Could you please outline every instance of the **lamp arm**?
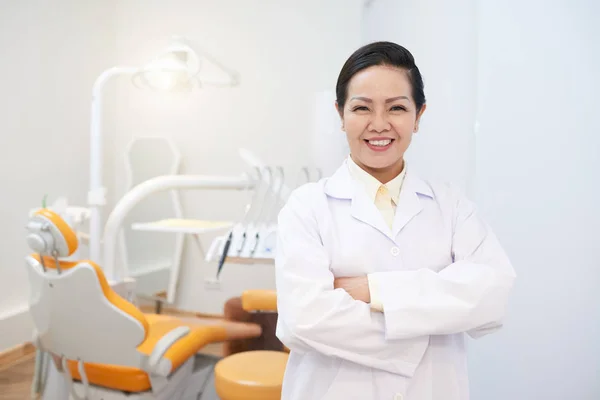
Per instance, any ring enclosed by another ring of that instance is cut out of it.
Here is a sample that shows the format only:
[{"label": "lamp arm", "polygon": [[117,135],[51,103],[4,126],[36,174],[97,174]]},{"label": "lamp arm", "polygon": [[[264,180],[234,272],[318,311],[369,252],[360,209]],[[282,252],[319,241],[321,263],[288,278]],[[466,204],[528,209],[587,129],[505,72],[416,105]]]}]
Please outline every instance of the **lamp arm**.
[{"label": "lamp arm", "polygon": [[139,69],[134,67],[123,67],[117,66],[105,70],[97,77],[93,85],[92,92],[90,130],[90,172],[89,190],[87,200],[90,211],[89,236],[89,258],[95,262],[102,263],[101,258],[102,218],[101,209],[106,203],[106,190],[103,184],[103,168],[102,109],[103,101],[102,97],[105,84],[113,77],[121,75],[132,75]]},{"label": "lamp arm", "polygon": [[136,205],[149,196],[155,193],[171,190],[250,190],[255,189],[256,184],[254,180],[244,177],[233,177],[198,175],[164,175],[149,179],[135,186],[118,201],[108,217],[104,231],[103,249],[104,253],[103,268],[108,279],[115,282],[119,282],[129,277],[128,265],[123,265],[120,270],[116,265],[116,255],[118,234],[127,215]]}]

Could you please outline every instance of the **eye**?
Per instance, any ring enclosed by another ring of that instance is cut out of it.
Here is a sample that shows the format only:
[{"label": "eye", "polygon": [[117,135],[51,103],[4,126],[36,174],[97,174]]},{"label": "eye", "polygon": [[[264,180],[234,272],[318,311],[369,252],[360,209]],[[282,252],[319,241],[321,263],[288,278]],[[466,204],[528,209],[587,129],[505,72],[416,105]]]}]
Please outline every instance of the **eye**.
[{"label": "eye", "polygon": [[365,106],[357,106],[353,108],[352,111],[368,111],[368,108]]},{"label": "eye", "polygon": [[403,106],[402,106],[396,105],[398,106],[393,106],[391,109],[391,111],[406,111],[406,108]]}]

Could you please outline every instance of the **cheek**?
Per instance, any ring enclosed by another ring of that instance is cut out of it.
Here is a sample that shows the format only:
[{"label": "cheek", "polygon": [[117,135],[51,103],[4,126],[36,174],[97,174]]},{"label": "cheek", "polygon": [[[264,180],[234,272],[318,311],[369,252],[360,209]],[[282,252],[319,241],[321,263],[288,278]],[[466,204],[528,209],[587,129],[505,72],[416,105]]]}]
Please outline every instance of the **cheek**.
[{"label": "cheek", "polygon": [[368,123],[368,121],[365,117],[361,116],[354,115],[350,115],[344,119],[344,129],[346,133],[349,138],[357,139],[361,136],[365,129]]},{"label": "cheek", "polygon": [[390,121],[393,128],[399,135],[403,136],[412,133],[415,127],[415,119],[412,115],[406,114],[407,115],[397,117]]}]

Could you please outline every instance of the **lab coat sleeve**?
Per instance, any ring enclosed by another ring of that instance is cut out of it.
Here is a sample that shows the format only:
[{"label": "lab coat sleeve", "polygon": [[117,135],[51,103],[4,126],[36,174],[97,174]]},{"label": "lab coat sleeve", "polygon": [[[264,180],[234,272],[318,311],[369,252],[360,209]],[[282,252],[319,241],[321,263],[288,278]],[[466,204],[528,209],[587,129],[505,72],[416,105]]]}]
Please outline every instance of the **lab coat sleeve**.
[{"label": "lab coat sleeve", "polygon": [[381,304],[384,312],[386,328],[386,337],[392,339],[402,339],[425,335],[439,335],[465,332],[475,338],[494,332],[501,327],[510,293],[516,276],[515,271],[496,237],[485,222],[479,217],[473,204],[463,196],[455,192],[452,198],[454,207],[452,253],[453,263],[438,272],[425,268],[416,270],[383,272],[371,274],[369,279],[377,282]]},{"label": "lab coat sleeve", "polygon": [[428,336],[402,341],[390,341],[385,338],[385,324],[381,313],[373,312],[368,304],[355,300],[342,289],[334,289],[334,277],[329,267],[330,258],[321,241],[316,217],[305,202],[292,195],[278,216],[278,238],[276,258],[276,282],[278,310],[277,337],[292,351],[303,353],[315,352],[347,360],[355,363],[411,377],[428,344]]}]

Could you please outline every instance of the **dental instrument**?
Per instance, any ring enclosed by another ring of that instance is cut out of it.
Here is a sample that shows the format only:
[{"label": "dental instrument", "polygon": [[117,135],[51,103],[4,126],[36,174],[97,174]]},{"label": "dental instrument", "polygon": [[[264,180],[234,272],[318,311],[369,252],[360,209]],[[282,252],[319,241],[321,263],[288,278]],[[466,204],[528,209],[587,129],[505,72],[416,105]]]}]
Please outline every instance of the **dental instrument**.
[{"label": "dental instrument", "polygon": [[261,178],[261,172],[259,167],[254,167],[257,173],[257,181],[259,182],[259,186],[257,186],[253,193],[253,195],[250,201],[246,207],[246,211],[242,220],[241,225],[243,228],[243,230],[241,242],[237,250],[238,256],[242,251],[246,241],[247,236],[247,232],[249,221],[249,217],[258,197],[260,185],[263,181]]},{"label": "dental instrument", "polygon": [[268,207],[265,207],[265,204],[267,204],[267,200],[271,197],[272,188],[274,181],[271,166],[264,167],[268,174],[268,184],[267,188],[261,209],[261,210],[256,221],[256,227],[255,240],[253,245],[250,251],[250,256],[253,256],[260,240],[260,230],[265,210],[268,212]]},{"label": "dental instrument", "polygon": [[280,183],[278,188],[274,196],[275,201],[271,209],[270,216],[267,220],[271,222],[271,224],[276,224],[277,216],[281,206],[282,200],[281,196],[283,188],[285,184],[285,175],[283,167],[279,166],[275,168],[279,171],[279,177]]},{"label": "dental instrument", "polygon": [[277,226],[277,218],[283,202],[281,196],[282,190],[285,184],[285,176],[283,167],[278,166],[277,169],[279,172],[279,181],[280,183],[274,197],[275,201],[271,208],[269,217],[268,217],[262,244],[262,253],[273,254],[276,246],[276,239],[275,235],[277,231],[276,224]]},{"label": "dental instrument", "polygon": [[217,270],[216,278],[218,279],[225,263],[225,261],[227,257],[231,243],[233,235],[233,230],[231,230],[225,243],[224,249],[220,258]]}]

